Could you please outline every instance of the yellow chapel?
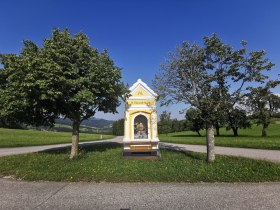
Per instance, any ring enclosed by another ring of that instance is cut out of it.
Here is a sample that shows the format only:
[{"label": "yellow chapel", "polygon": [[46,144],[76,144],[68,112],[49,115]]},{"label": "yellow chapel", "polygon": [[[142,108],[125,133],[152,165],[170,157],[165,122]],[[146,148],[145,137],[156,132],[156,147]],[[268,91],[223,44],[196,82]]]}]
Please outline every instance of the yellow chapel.
[{"label": "yellow chapel", "polygon": [[158,95],[150,88],[139,78],[136,83],[135,83],[129,88],[130,92],[130,96],[126,99],[125,108],[124,124],[123,155],[128,156],[147,155],[160,157],[159,148],[159,142],[157,128],[157,121],[156,102]]}]

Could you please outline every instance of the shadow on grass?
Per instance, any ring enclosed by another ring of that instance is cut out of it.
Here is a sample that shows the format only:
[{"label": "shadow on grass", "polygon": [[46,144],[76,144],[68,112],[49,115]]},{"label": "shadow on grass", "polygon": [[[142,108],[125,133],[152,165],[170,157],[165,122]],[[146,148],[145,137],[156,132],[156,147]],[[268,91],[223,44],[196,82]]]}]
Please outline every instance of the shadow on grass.
[{"label": "shadow on grass", "polygon": [[[79,151],[80,155],[79,155],[78,159],[83,158],[87,153],[94,152],[105,152],[108,150],[113,149],[122,148],[122,144],[114,142],[109,141],[107,142],[96,142],[85,144],[79,145]],[[205,158],[203,155],[197,154],[191,151],[189,151],[182,147],[171,145],[161,145],[161,149],[170,150],[168,151],[176,152],[180,153],[189,158],[200,161],[205,160]],[[45,150],[38,153],[55,154],[59,154],[63,153],[66,154],[70,154],[71,149],[70,145],[66,147],[54,148]]]},{"label": "shadow on grass", "polygon": [[178,146],[172,145],[164,145],[162,144],[161,143],[160,148],[176,152],[180,153],[192,159],[201,161],[202,159],[204,162],[205,158],[205,157],[202,156],[204,155],[197,155],[199,154],[192,152],[194,151],[187,150],[186,148]]},{"label": "shadow on grass", "polygon": [[[121,148],[121,144],[114,142],[109,141],[105,142],[101,142],[85,143],[81,145],[79,145],[79,151],[84,154],[89,152],[93,152],[95,151],[100,152],[104,152],[110,149]],[[61,147],[44,150],[39,152],[40,153],[56,154],[61,153],[70,153],[71,147],[72,146],[64,146],[66,147]]]}]

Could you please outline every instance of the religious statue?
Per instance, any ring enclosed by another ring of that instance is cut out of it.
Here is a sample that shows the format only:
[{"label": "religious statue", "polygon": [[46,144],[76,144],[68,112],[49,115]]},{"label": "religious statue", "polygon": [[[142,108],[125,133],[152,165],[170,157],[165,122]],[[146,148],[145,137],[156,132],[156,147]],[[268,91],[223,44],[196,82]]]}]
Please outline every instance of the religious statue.
[{"label": "religious statue", "polygon": [[146,139],[148,138],[147,133],[147,132],[146,128],[142,122],[138,122],[137,124],[136,122],[135,131],[135,139]]}]

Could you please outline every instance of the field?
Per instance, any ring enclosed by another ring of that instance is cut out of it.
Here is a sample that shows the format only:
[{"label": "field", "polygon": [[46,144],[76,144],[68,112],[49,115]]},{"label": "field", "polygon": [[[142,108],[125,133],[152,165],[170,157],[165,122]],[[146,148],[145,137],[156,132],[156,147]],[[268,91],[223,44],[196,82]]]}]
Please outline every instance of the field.
[{"label": "field", "polygon": [[[0,147],[17,147],[28,146],[47,145],[54,144],[67,143],[71,143],[71,132],[54,132],[44,131],[30,130],[8,129],[0,128]],[[86,141],[91,141],[103,139],[109,139],[113,137],[112,135],[92,134],[81,133],[80,136],[80,140],[81,142]]]},{"label": "field", "polygon": [[[251,129],[239,129],[239,137],[234,137],[231,130],[227,131],[223,128],[220,129],[220,136],[215,138],[215,144],[219,146],[235,147],[248,148],[267,149],[280,150],[280,121],[275,121],[268,127],[268,137],[265,138],[261,137],[261,126],[253,125]],[[56,132],[46,131],[28,130],[8,129],[0,128],[0,147],[14,147],[29,146],[44,145],[66,143],[71,143],[71,132]],[[179,132],[159,135],[159,139],[163,142],[177,143],[186,144],[190,144],[205,145],[205,131],[201,131],[202,137],[199,137],[196,132],[189,131]],[[112,135],[80,133],[80,141],[90,141],[104,139],[109,139],[113,137]]]},{"label": "field", "polygon": [[0,177],[9,176],[17,179],[30,180],[64,181],[109,182],[251,182],[280,181],[280,164],[237,157],[223,156],[217,155],[214,163],[208,164],[205,160],[207,155],[199,153],[193,153],[177,152],[161,149],[161,160],[126,160],[122,158],[122,147],[118,144],[107,144],[105,145],[97,145],[81,149],[79,158],[73,161],[69,161],[69,149],[21,155],[9,156],[0,158]]},{"label": "field", "polygon": [[[280,150],[280,125],[278,120],[269,126],[268,131],[268,137],[265,138],[261,137],[261,126],[253,125],[251,129],[239,129],[239,137],[234,137],[231,130],[227,132],[224,128],[220,129],[220,136],[215,138],[215,145],[219,146],[235,147],[248,148],[267,149]],[[202,137],[199,137],[197,133],[189,131],[183,131],[185,132],[169,133],[168,135],[164,134],[160,135],[159,138],[162,142],[178,143],[183,144],[190,144],[205,145],[205,131],[201,131]]]}]

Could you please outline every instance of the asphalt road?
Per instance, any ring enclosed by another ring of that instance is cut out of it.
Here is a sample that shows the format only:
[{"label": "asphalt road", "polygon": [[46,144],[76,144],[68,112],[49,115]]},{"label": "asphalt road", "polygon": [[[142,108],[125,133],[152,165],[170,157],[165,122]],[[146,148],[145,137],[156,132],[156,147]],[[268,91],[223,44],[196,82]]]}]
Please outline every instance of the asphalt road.
[{"label": "asphalt road", "polygon": [[212,183],[200,183],[196,184],[178,183],[68,183],[46,182],[27,182],[3,179],[0,179],[0,209],[29,209],[90,209],[185,209],[198,209],[202,210],[221,209],[265,209],[267,210],[274,209],[280,210],[280,183],[248,183],[244,184]]},{"label": "asphalt road", "polygon": [[[280,209],[280,183],[198,183],[194,184],[182,183],[74,183],[52,182],[31,182],[19,181],[8,179],[0,179],[0,209],[104,209],[205,209],[209,210],[214,209]],[[216,153],[249,157],[259,159],[267,159],[279,163],[280,155],[275,151],[248,149],[221,147],[216,147]],[[0,156],[33,152],[60,147],[71,146],[68,144],[63,144],[59,145],[40,146],[36,147],[8,148],[0,149]],[[201,152],[206,152],[206,147],[201,145],[184,145],[161,143],[161,147],[168,147],[177,150],[181,150]],[[111,140],[106,140],[99,142],[88,142],[82,143],[84,146],[97,143],[121,142],[122,136]],[[269,157],[261,155],[271,154]]]}]

